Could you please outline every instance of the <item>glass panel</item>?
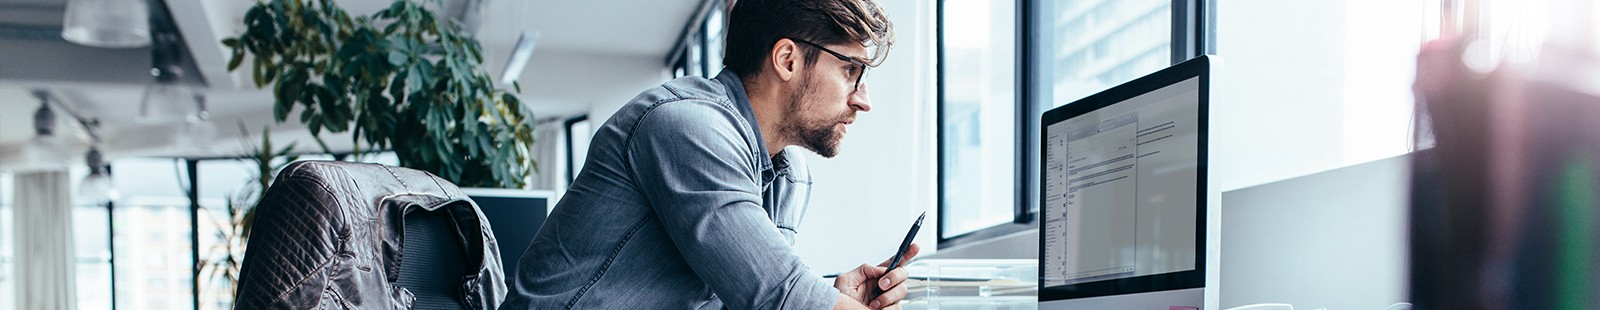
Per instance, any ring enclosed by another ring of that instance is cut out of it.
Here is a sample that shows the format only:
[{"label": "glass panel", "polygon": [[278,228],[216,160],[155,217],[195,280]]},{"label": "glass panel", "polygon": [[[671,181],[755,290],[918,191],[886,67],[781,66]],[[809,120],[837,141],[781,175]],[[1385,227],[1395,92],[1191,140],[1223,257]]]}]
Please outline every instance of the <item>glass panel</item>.
[{"label": "glass panel", "polygon": [[74,247],[77,263],[75,278],[77,305],[80,309],[110,309],[112,304],[111,292],[112,288],[111,277],[111,260],[108,211],[105,205],[82,204],[75,207],[72,211]]},{"label": "glass panel", "polygon": [[[71,214],[73,221],[73,243],[77,264],[75,272],[75,280],[77,304],[80,309],[111,309],[111,291],[112,287],[110,270],[109,225],[105,205],[84,204],[75,206]],[[17,309],[15,294],[16,285],[14,237],[13,180],[10,173],[0,173],[0,309]],[[83,173],[77,173],[72,180],[80,180]]]},{"label": "glass panel", "polygon": [[707,16],[705,23],[705,52],[706,56],[705,71],[708,77],[713,76],[719,72],[722,66],[724,43],[724,12],[721,8],[721,4],[714,4]]},{"label": "glass panel", "polygon": [[702,72],[704,65],[704,54],[701,40],[693,39],[696,37],[691,35],[688,43],[688,51],[687,56],[689,75],[700,76],[705,76]]},{"label": "glass panel", "polygon": [[16,307],[15,287],[14,258],[13,231],[14,215],[12,206],[13,198],[13,181],[11,173],[0,173],[0,310],[10,310]]},{"label": "glass panel", "polygon": [[237,270],[244,254],[243,248],[236,238],[238,231],[236,227],[241,215],[260,193],[255,182],[256,164],[250,160],[208,160],[197,163],[199,200],[202,207],[198,232],[200,236],[200,255],[204,265],[201,272],[201,308],[230,309],[234,290],[232,284],[238,276],[228,270]]},{"label": "glass panel", "polygon": [[118,307],[130,309],[190,309],[193,302],[192,284],[193,278],[190,235],[189,202],[183,190],[187,177],[182,162],[169,159],[125,159],[114,161],[113,183],[122,195],[113,214],[113,239],[117,256],[115,287]]},{"label": "glass panel", "polygon": [[1171,9],[1169,0],[1057,0],[1040,2],[1041,19],[1036,46],[1040,49],[1039,55],[1044,62],[1039,68],[1040,81],[1050,83],[1038,88],[1048,93],[1038,102],[1041,112],[1171,65]]},{"label": "glass panel", "polygon": [[[1044,0],[1038,2],[1037,34],[1034,38],[1034,59],[1029,60],[1034,71],[1031,119],[1039,120],[1043,112],[1169,66],[1171,62],[1171,34],[1172,20],[1170,0]],[[1035,120],[1027,129],[1032,150],[1038,150],[1038,125]],[[1030,164],[1025,170],[1034,181],[1038,170],[1037,154],[1029,154]],[[1028,202],[1031,212],[1038,212],[1038,195],[1031,195]],[[1030,188],[1037,188],[1037,184],[1029,184]]]},{"label": "glass panel", "polygon": [[[76,295],[78,309],[111,309],[112,302],[111,287],[111,265],[109,261],[80,260],[75,273],[77,290]],[[100,225],[104,225],[103,217]]]},{"label": "glass panel", "polygon": [[569,171],[574,178],[576,177],[583,167],[586,160],[589,147],[594,131],[592,120],[586,120],[575,122],[568,128],[571,137],[570,162],[571,163]]},{"label": "glass panel", "polygon": [[943,82],[944,101],[940,110],[944,117],[942,151],[943,205],[940,218],[944,239],[1011,221],[1016,203],[1016,107],[1015,84],[1016,10],[1014,1],[949,0],[943,2]]}]

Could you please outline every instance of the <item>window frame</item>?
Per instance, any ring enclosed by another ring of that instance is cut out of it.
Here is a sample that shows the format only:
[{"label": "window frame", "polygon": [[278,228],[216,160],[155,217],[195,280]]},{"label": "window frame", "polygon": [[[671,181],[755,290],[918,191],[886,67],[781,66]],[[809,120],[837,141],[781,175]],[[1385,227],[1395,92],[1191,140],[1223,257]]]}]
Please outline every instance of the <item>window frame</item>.
[{"label": "window frame", "polygon": [[[936,223],[937,247],[942,250],[985,241],[1000,237],[1038,229],[1037,214],[1031,207],[1038,204],[1036,184],[1038,154],[1033,143],[1039,141],[1035,116],[1038,97],[1032,92],[1040,78],[1034,75],[1034,68],[1040,62],[1033,53],[1035,46],[1034,38],[1040,26],[1037,22],[1045,19],[1034,9],[1041,0],[1016,0],[1015,61],[1015,139],[1013,221],[949,237],[945,236],[946,228],[942,220]],[[1193,57],[1214,52],[1215,0],[1171,0],[1171,64],[1176,64]],[[942,218],[949,206],[945,194],[947,190],[944,180],[948,166],[945,151],[947,133],[945,129],[946,76],[945,51],[945,0],[939,0],[935,5],[935,48],[936,100],[935,105],[937,174],[935,199],[938,212]]]},{"label": "window frame", "polygon": [[[663,64],[669,71],[673,79],[688,76],[701,76],[707,78],[713,78],[719,71],[722,66],[722,59],[710,59],[710,49],[718,49],[718,56],[726,56],[722,46],[711,46],[708,22],[714,10],[719,10],[722,33],[716,34],[724,37],[719,43],[726,43],[726,25],[728,18],[729,0],[707,0],[702,2],[685,25],[677,37],[677,41],[664,60]],[[691,53],[691,49],[700,49],[695,53]]]},{"label": "window frame", "polygon": [[580,159],[575,157],[573,133],[573,128],[575,124],[589,120],[588,114],[580,114],[566,119],[562,121],[565,148],[565,181],[569,184],[574,181],[577,174],[576,163],[586,159]]}]

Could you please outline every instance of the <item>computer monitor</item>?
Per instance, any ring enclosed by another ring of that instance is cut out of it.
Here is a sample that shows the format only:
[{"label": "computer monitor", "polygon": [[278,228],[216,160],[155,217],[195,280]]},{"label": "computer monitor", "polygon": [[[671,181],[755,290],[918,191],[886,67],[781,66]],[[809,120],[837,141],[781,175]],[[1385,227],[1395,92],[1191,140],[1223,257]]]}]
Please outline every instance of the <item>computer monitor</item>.
[{"label": "computer monitor", "polygon": [[514,280],[518,270],[518,262],[528,247],[555,204],[552,191],[481,188],[466,188],[462,191],[473,200],[488,221],[496,239],[501,259],[502,271],[508,285]]},{"label": "computer monitor", "polygon": [[1207,202],[1207,124],[1210,71],[1215,56],[1201,56],[1045,112],[1041,124],[1040,293],[1041,308],[1138,308],[1203,307],[1205,263],[1205,209]]}]

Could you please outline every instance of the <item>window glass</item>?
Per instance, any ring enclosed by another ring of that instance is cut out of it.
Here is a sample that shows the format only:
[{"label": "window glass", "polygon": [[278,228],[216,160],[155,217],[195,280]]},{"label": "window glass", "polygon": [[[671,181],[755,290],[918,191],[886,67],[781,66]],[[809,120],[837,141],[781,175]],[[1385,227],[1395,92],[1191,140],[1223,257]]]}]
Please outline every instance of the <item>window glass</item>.
[{"label": "window glass", "polygon": [[242,263],[243,250],[235,229],[242,214],[260,193],[254,177],[256,166],[253,160],[204,160],[197,163],[198,195],[201,208],[197,232],[201,238],[199,254],[203,264],[200,281],[201,289],[200,302],[203,307],[214,307],[218,309],[232,309],[233,288],[228,285],[230,275],[225,272],[231,264]]},{"label": "window glass", "polygon": [[106,204],[85,204],[76,202],[72,212],[74,249],[77,260],[77,266],[75,270],[75,279],[77,307],[81,309],[110,309],[112,305],[111,261],[109,213]]},{"label": "window glass", "polygon": [[706,76],[703,74],[705,58],[704,58],[704,50],[701,40],[690,39],[688,40],[687,57],[689,75],[700,76]]},{"label": "window glass", "polygon": [[[1171,62],[1171,2],[1167,0],[1028,0],[1030,18],[1029,59],[1016,61],[1016,1],[947,0],[942,2],[942,47],[941,158],[942,238],[949,238],[1010,222],[1019,203],[1037,213],[1037,192],[1025,190],[1036,187],[1037,154],[1016,154],[1020,151],[1035,152],[1038,148],[1037,119],[1046,110],[1168,66]],[[1015,69],[1022,65],[1028,67],[1030,94],[1018,105]],[[1027,165],[1017,165],[1018,157],[1028,159]],[[1018,113],[1018,108],[1026,106],[1027,113]]]},{"label": "window glass", "polygon": [[941,39],[943,63],[942,82],[943,101],[939,112],[943,118],[941,144],[942,186],[941,238],[947,238],[1012,221],[1016,200],[1017,107],[1015,78],[1016,74],[1016,1],[943,0],[943,31]]},{"label": "window glass", "polygon": [[705,34],[704,38],[706,43],[705,48],[705,71],[708,77],[713,76],[719,72],[722,67],[723,54],[724,50],[724,11],[720,9],[722,5],[714,5],[708,13],[704,24]]},{"label": "window glass", "polygon": [[[1170,0],[1043,0],[1037,2],[1037,30],[1033,43],[1033,95],[1030,119],[1039,120],[1043,112],[1169,66],[1172,62],[1171,49],[1172,14]],[[1037,154],[1029,154],[1030,162],[1025,170],[1029,175],[1030,188],[1036,188]],[[1038,149],[1038,123],[1029,121],[1027,140],[1035,153]],[[1038,211],[1038,194],[1034,193],[1028,196],[1030,212]]]},{"label": "window glass", "polygon": [[1036,46],[1042,63],[1036,70],[1044,84],[1037,88],[1049,95],[1037,99],[1039,113],[1171,65],[1171,29],[1172,21],[1170,0],[1047,0],[1039,2],[1041,15]]},{"label": "window glass", "polygon": [[[13,196],[13,176],[9,173],[0,172],[0,301],[15,301],[16,272],[14,272],[15,257],[14,242],[14,215],[12,206]],[[16,308],[15,302],[0,302],[0,310],[9,310]]]},{"label": "window glass", "polygon": [[586,160],[591,138],[595,130],[592,121],[588,119],[572,123],[568,129],[571,139],[571,146],[569,160],[569,170],[574,179],[582,169]]},{"label": "window glass", "polygon": [[[78,307],[85,309],[107,309],[111,307],[111,254],[109,250],[109,226],[107,210],[104,204],[89,204],[74,202],[72,211],[73,247],[76,265],[74,282]],[[17,285],[15,237],[14,188],[12,173],[0,173],[0,309],[16,309],[15,297]],[[87,168],[68,174],[73,186],[87,174]]]},{"label": "window glass", "polygon": [[183,161],[171,159],[120,159],[113,162],[113,184],[121,194],[112,216],[113,226],[112,236],[116,253],[116,302],[118,308],[135,309],[191,309],[194,301],[190,232],[189,202],[183,188],[187,186],[187,173]]}]

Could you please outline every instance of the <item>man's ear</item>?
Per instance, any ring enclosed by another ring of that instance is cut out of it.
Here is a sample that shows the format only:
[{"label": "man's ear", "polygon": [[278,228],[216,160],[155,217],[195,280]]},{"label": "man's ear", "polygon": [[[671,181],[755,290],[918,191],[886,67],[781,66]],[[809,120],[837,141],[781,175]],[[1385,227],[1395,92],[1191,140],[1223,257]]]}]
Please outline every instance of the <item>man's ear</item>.
[{"label": "man's ear", "polygon": [[780,80],[785,81],[789,81],[793,79],[799,70],[801,56],[794,41],[784,38],[774,43],[770,51],[770,65]]}]

